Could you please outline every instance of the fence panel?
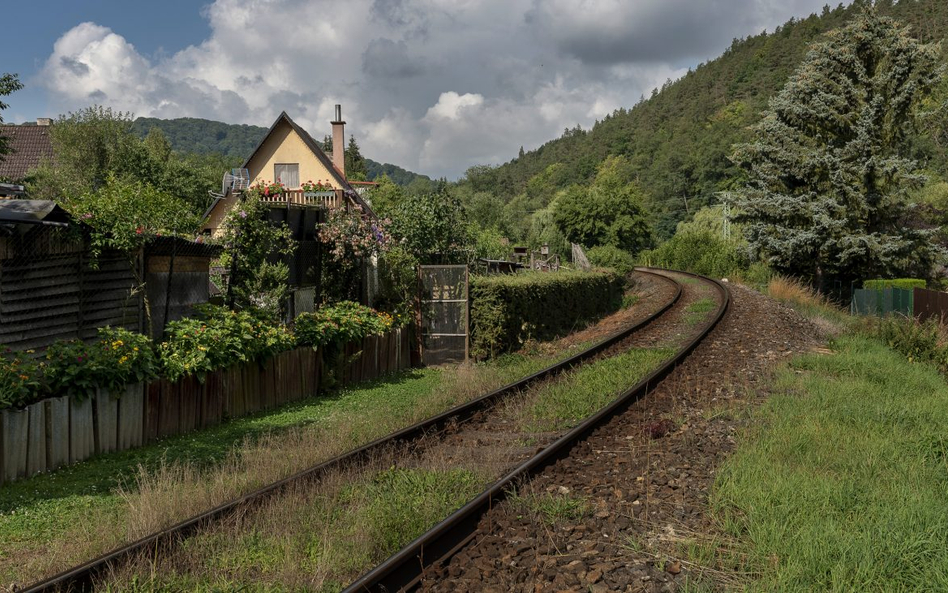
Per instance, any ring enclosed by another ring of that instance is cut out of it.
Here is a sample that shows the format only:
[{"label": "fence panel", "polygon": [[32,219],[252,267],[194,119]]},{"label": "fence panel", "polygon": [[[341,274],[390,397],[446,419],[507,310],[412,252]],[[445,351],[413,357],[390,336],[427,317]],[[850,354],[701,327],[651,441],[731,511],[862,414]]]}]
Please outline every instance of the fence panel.
[{"label": "fence panel", "polygon": [[896,313],[908,316],[914,316],[914,298],[913,291],[893,288],[887,288],[882,290],[860,289],[854,290],[851,306],[851,314],[884,316],[892,313]]},{"label": "fence panel", "polygon": [[468,269],[466,265],[420,265],[419,273],[421,282],[421,311],[422,361],[424,365],[435,365],[450,362],[465,361],[468,356],[468,313],[469,285]]},{"label": "fence panel", "polygon": [[915,288],[913,297],[914,299],[914,316],[923,321],[932,318],[940,320],[948,315],[948,293],[919,288]]}]

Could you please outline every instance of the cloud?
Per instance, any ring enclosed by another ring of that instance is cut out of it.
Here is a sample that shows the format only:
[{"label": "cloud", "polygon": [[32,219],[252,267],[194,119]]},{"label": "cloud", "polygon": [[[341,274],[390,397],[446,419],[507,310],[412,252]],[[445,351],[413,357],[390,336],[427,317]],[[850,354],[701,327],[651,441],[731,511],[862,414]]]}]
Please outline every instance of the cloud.
[{"label": "cloud", "polygon": [[691,65],[720,53],[734,37],[754,34],[820,7],[825,0],[736,0],[699,3],[687,0],[276,0],[215,0],[202,11],[212,33],[202,43],[147,58],[121,33],[91,22],[77,24],[56,41],[40,76],[54,109],[73,110],[97,102],[141,116],[196,117],[268,126],[283,109],[318,138],[328,133],[335,103],[342,103],[348,132],[356,136],[366,156],[432,175],[454,178],[474,164],[496,164],[511,159],[521,145],[532,149],[578,124],[587,127],[620,106],[628,107],[670,78],[677,78]]}]

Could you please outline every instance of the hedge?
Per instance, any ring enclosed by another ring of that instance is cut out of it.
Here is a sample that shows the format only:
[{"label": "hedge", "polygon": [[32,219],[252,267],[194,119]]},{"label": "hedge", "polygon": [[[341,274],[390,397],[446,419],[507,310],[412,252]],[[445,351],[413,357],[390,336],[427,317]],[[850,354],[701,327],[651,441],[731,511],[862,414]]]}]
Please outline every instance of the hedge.
[{"label": "hedge", "polygon": [[916,288],[926,288],[926,281],[922,279],[903,278],[897,279],[885,279],[865,280],[862,288],[872,290],[882,290],[888,288],[893,288],[909,290]]},{"label": "hedge", "polygon": [[548,340],[565,334],[582,324],[619,309],[624,291],[624,277],[611,270],[597,270],[593,272],[563,271],[553,273],[529,272],[512,275],[482,276],[473,277],[471,283],[471,354],[478,358],[485,358],[518,349],[528,339]]}]

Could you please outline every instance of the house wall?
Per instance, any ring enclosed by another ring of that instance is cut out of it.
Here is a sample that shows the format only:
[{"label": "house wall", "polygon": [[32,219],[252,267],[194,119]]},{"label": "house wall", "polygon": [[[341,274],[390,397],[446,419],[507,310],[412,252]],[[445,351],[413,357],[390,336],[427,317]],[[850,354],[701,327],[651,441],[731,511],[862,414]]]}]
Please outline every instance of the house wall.
[{"label": "house wall", "polygon": [[334,181],[331,173],[319,160],[306,145],[300,136],[285,121],[281,121],[265,141],[248,164],[252,184],[269,181],[274,181],[274,166],[278,163],[299,163],[300,183],[308,181],[330,183],[334,188],[339,189]]}]

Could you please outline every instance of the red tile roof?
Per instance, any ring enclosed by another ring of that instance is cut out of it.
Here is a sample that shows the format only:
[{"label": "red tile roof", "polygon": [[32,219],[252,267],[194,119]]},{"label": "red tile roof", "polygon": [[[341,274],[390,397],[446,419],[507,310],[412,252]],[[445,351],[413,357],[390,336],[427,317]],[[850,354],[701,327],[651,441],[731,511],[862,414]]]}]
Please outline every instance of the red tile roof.
[{"label": "red tile roof", "polygon": [[50,126],[28,125],[0,125],[0,134],[8,139],[8,147],[12,149],[11,153],[0,157],[0,178],[8,178],[14,181],[21,181],[29,171],[36,168],[44,157],[51,158],[53,153],[52,145],[49,134]]}]

